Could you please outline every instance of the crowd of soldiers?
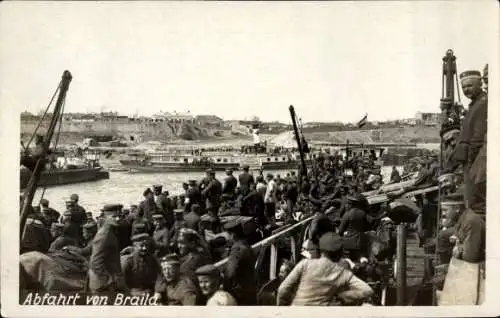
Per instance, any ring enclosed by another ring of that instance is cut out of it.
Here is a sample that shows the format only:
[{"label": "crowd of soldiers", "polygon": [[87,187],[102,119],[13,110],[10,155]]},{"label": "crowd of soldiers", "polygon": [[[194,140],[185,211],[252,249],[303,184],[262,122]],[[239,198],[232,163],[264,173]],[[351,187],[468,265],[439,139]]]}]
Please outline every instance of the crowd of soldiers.
[{"label": "crowd of soldiers", "polygon": [[[471,262],[484,262],[486,164],[486,94],[481,88],[481,77],[474,71],[464,73],[461,77],[464,94],[472,100],[459,137],[453,142],[446,140],[447,145],[455,145],[452,150],[446,149],[443,164],[448,174],[443,175],[437,155],[419,158],[409,172],[418,172],[412,187],[429,187],[440,182],[444,198],[439,202],[438,191],[433,191],[414,197],[420,212],[407,217],[393,213],[398,205],[388,204],[369,204],[363,193],[379,189],[383,184],[380,168],[374,165],[375,158],[362,156],[343,159],[324,154],[311,161],[308,175],[301,170],[281,176],[261,171],[253,175],[246,165],[237,178],[230,169],[222,182],[218,181],[213,170],[207,170],[205,179],[183,183],[183,194],[172,196],[158,184],[143,191],[144,201],[125,210],[122,204],[108,204],[103,207],[99,216],[95,218],[80,205],[78,195],[72,195],[66,203],[66,210],[62,215],[50,207],[44,198],[28,217],[21,241],[21,253],[36,251],[44,253],[71,252],[85,257],[88,263],[85,287],[91,293],[122,292],[134,295],[154,295],[161,305],[253,305],[262,304],[295,305],[330,305],[359,303],[374,297],[374,289],[370,282],[381,280],[383,275],[373,261],[390,260],[391,252],[383,255],[372,248],[374,239],[386,244],[386,251],[395,251],[391,234],[385,240],[381,238],[379,229],[396,221],[416,224],[418,236],[424,248],[435,248],[439,257],[438,265],[446,265],[452,256]],[[276,229],[298,222],[308,216],[312,219],[302,252],[303,259],[293,265],[287,254],[281,253],[279,276],[266,285],[272,292],[266,294],[257,283],[263,273],[255,271],[256,257],[251,246],[272,234]],[[399,183],[402,177],[394,166],[390,176],[390,183]],[[436,228],[439,204],[443,213],[442,229]],[[376,228],[379,238],[367,234]],[[226,262],[223,266],[216,263],[225,258]]]},{"label": "crowd of soldiers", "polygon": [[[283,176],[258,171],[254,176],[246,165],[237,179],[229,169],[223,182],[218,181],[213,170],[207,170],[206,176],[202,181],[190,180],[183,184],[184,193],[172,196],[158,184],[144,190],[144,201],[127,209],[120,204],[108,204],[103,207],[100,215],[95,218],[80,205],[78,194],[73,194],[66,203],[66,211],[61,215],[49,206],[49,202],[43,198],[30,216],[21,243],[21,252],[38,251],[49,254],[64,251],[83,255],[88,261],[88,273],[86,287],[91,293],[112,292],[126,292],[132,295],[154,294],[162,305],[255,305],[263,302],[257,297],[259,290],[255,269],[256,257],[250,246],[271,235],[274,230],[314,215],[304,254],[313,259],[319,259],[316,266],[329,268],[331,277],[342,291],[352,289],[346,295],[356,300],[372,295],[371,287],[361,284],[346,266],[331,265],[337,263],[345,245],[350,252],[350,259],[359,260],[363,256],[356,252],[363,250],[359,238],[380,215],[369,217],[367,201],[360,193],[375,186],[375,182],[380,182],[380,169],[373,168],[373,160],[369,166],[357,165],[354,175],[346,175],[344,169],[340,169],[333,157],[321,156],[313,162],[315,172],[313,177],[292,171]],[[299,304],[306,300],[290,301],[289,286],[299,283],[285,280],[292,267],[288,258],[282,256],[283,269],[278,277],[284,284],[271,303],[286,304]],[[323,299],[331,298],[336,291],[322,286]],[[227,257],[226,266],[217,266],[216,262]],[[38,224],[38,231],[33,230]]]}]

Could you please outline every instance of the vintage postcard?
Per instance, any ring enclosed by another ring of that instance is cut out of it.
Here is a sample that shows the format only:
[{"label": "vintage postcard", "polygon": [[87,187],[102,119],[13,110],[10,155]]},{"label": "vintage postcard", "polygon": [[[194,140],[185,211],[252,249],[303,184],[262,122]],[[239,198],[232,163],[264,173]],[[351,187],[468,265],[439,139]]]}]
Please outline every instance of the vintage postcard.
[{"label": "vintage postcard", "polygon": [[249,2],[218,2],[104,1],[94,2],[8,1],[0,4],[0,128],[2,144],[1,255],[1,314],[8,317],[53,316],[157,316],[161,317],[244,316],[496,316],[500,311],[498,294],[500,252],[496,242],[500,224],[497,210],[500,115],[498,104],[499,10],[497,1]]}]

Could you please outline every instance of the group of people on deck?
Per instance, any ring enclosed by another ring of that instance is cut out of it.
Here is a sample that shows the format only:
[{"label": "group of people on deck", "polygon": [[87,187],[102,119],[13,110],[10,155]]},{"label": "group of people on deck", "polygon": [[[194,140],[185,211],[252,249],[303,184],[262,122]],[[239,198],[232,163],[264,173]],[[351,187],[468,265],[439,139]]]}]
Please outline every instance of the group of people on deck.
[{"label": "group of people on deck", "polygon": [[[190,180],[183,185],[184,193],[172,197],[160,184],[143,191],[144,200],[126,210],[122,204],[106,204],[101,210],[101,214],[95,218],[81,206],[76,193],[66,203],[66,211],[61,215],[49,206],[49,202],[44,198],[29,216],[21,242],[21,252],[39,251],[47,254],[61,252],[77,253],[88,259],[88,267],[86,289],[91,293],[112,292],[124,292],[134,295],[154,294],[162,305],[256,305],[262,303],[257,282],[267,275],[255,271],[256,257],[251,245],[271,235],[272,231],[280,227],[314,215],[308,238],[310,257],[293,267],[286,253],[279,258],[287,265],[280,275],[280,287],[271,303],[282,305],[303,303],[304,293],[322,293],[324,300],[309,304],[324,304],[338,296],[347,303],[365,300],[372,296],[373,290],[352,272],[352,265],[348,261],[338,262],[349,251],[351,260],[359,261],[363,256],[362,235],[373,223],[381,221],[381,215],[371,215],[365,198],[360,194],[361,190],[374,186],[369,176],[380,174],[380,169],[359,165],[354,176],[344,176],[344,169],[339,169],[334,160],[325,156],[314,161],[315,178],[307,178],[301,173],[290,172],[283,177],[260,171],[254,176],[246,165],[236,178],[229,169],[222,183],[211,169],[201,181]],[[307,277],[322,273],[328,276],[333,286],[327,287],[325,278],[318,278],[313,289],[308,284],[314,281],[296,280],[299,269]],[[300,287],[292,297],[289,287],[296,284]],[[228,261],[222,266],[215,263],[225,257]]]},{"label": "group of people on deck", "polygon": [[[21,237],[21,253],[36,251],[48,254],[65,252],[78,254],[87,259],[86,288],[90,293],[123,292],[133,295],[154,295],[160,305],[255,305],[264,303],[282,305],[322,305],[359,304],[374,299],[374,290],[369,283],[382,279],[380,273],[373,269],[369,272],[367,265],[381,260],[370,253],[368,231],[391,223],[390,206],[384,203],[370,206],[363,192],[379,189],[383,183],[379,167],[375,167],[373,158],[353,157],[347,163],[334,156],[324,154],[313,160],[309,176],[301,171],[288,173],[283,177],[261,171],[254,176],[246,165],[236,178],[230,169],[221,183],[213,170],[207,170],[205,178],[183,183],[183,194],[172,196],[159,184],[143,190],[144,201],[127,209],[121,204],[106,204],[97,218],[81,207],[78,194],[73,194],[66,203],[66,211],[62,214],[51,208],[44,198],[28,217]],[[460,76],[463,92],[471,101],[459,135],[448,141],[443,164],[448,175],[444,175],[437,156],[421,157],[416,163],[416,186],[441,184],[444,196],[440,203],[436,191],[416,196],[416,203],[421,210],[416,221],[421,247],[436,247],[440,265],[446,265],[452,256],[471,262],[482,262],[485,257],[486,134],[487,96],[481,85],[481,78],[487,83],[487,76],[476,71],[467,71]],[[251,246],[283,226],[295,223],[309,216],[313,216],[303,248],[303,258],[293,265],[287,252],[278,253],[281,265],[278,277],[265,286],[274,286],[271,290],[261,289],[265,273],[256,271],[256,256]],[[402,177],[394,166],[389,183],[399,183]],[[436,230],[439,203],[442,211],[442,229]],[[352,174],[346,174],[346,167],[352,168]],[[225,265],[216,263],[226,257]]]}]

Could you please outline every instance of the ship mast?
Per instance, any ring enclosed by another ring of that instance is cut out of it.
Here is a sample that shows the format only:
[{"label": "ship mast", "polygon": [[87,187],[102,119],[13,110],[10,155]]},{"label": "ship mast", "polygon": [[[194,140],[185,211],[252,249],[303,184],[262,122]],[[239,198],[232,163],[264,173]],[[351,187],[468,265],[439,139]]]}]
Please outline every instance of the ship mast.
[{"label": "ship mast", "polygon": [[302,170],[302,175],[306,177],[307,179],[307,168],[305,160],[305,155],[303,150],[303,146],[301,142],[301,136],[300,136],[297,124],[296,114],[293,105],[289,105],[289,109],[292,121],[294,132],[299,152],[301,160]]},{"label": "ship mast", "polygon": [[33,198],[37,188],[40,177],[46,158],[57,123],[62,115],[62,109],[68,88],[72,78],[71,72],[65,70],[62,76],[59,93],[53,114],[42,145],[42,151],[37,161],[28,184],[25,189],[21,203],[20,216],[20,235],[22,236],[27,217],[31,209]]}]

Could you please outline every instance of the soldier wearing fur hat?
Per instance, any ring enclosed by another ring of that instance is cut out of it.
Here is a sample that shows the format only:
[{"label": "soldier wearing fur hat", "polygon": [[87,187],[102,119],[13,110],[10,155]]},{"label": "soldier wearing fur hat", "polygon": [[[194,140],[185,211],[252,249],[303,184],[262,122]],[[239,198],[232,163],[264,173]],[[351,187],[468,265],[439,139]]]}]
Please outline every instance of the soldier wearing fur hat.
[{"label": "soldier wearing fur hat", "polygon": [[342,254],[343,241],[341,237],[331,231],[322,235],[319,241],[319,248],[321,252],[321,257],[314,259],[303,259],[298,263],[279,286],[277,300],[277,304],[282,306],[291,305],[308,305],[325,306],[337,304],[339,300],[346,303],[356,303],[368,299],[373,295],[373,291],[370,286],[339,264]]},{"label": "soldier wearing fur hat", "polygon": [[237,218],[237,220],[225,224],[224,228],[231,234],[233,243],[230,250],[224,276],[224,289],[232,294],[240,305],[256,305],[256,299],[257,288],[256,283],[256,276],[254,267],[256,259],[252,250],[246,239],[241,222]]},{"label": "soldier wearing fur hat", "polygon": [[112,204],[103,206],[104,223],[99,229],[92,243],[92,251],[89,262],[89,273],[88,277],[89,285],[90,292],[115,291],[124,291],[126,287],[121,268],[119,243],[116,234],[116,230],[119,224],[121,211],[123,206],[120,204]]},{"label": "soldier wearing fur hat", "polygon": [[158,278],[155,285],[155,296],[159,301],[165,305],[195,306],[199,297],[199,289],[194,283],[192,279],[181,274],[180,267],[180,260],[178,255],[174,254],[170,254],[160,259],[161,273]]},{"label": "soldier wearing fur hat", "polygon": [[132,296],[136,296],[153,293],[156,280],[161,271],[154,254],[155,250],[155,245],[153,240],[146,232],[132,237],[132,241],[134,249],[132,253],[121,257],[121,266],[125,279],[126,284]]}]

